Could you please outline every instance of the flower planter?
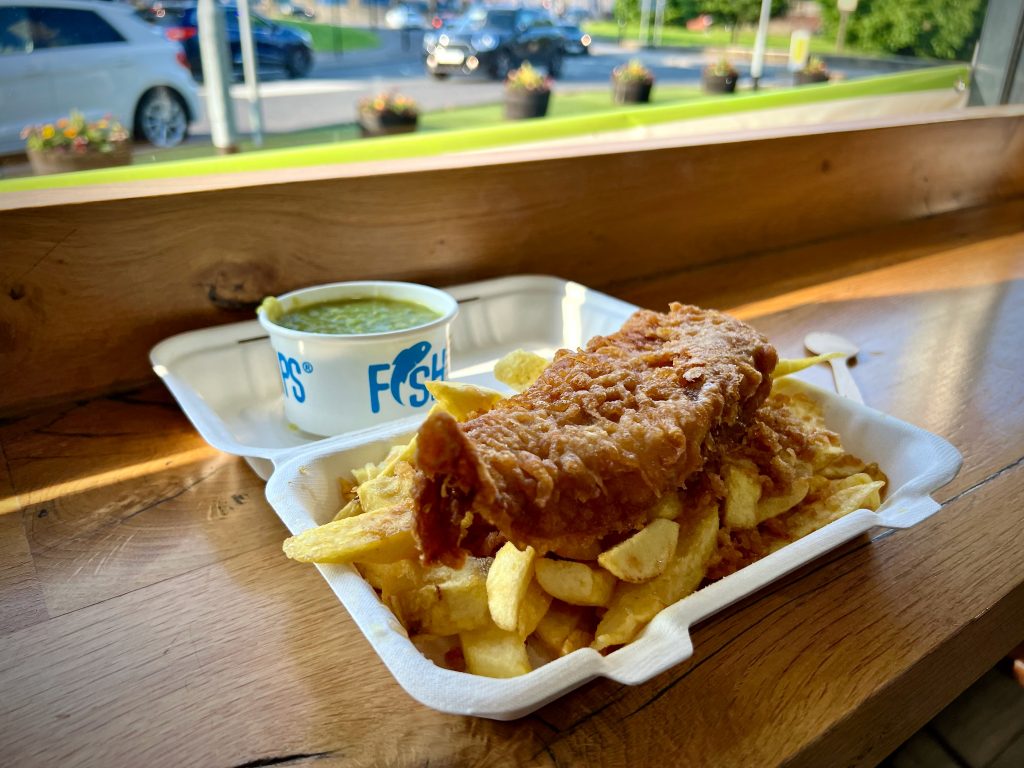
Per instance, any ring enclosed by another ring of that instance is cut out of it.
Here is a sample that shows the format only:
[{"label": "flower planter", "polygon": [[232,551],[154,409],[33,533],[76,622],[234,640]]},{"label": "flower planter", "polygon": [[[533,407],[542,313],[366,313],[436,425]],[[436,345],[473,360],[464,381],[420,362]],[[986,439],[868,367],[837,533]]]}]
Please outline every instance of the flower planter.
[{"label": "flower planter", "polygon": [[826,72],[801,72],[799,71],[794,73],[793,78],[794,85],[799,85],[828,82],[831,76]]},{"label": "flower planter", "polygon": [[515,120],[537,118],[545,116],[547,111],[551,91],[528,90],[519,88],[506,89],[505,96],[505,118],[511,120]]},{"label": "flower planter", "polygon": [[738,74],[717,75],[708,73],[703,73],[702,78],[703,91],[711,93],[731,93],[735,92],[738,79]]},{"label": "flower planter", "polygon": [[80,152],[72,150],[58,149],[40,150],[28,149],[27,153],[33,172],[37,175],[43,175],[74,172],[129,165],[133,162],[130,143],[126,141],[115,145],[111,152],[88,151]]},{"label": "flower planter", "polygon": [[362,137],[375,137],[414,132],[417,128],[419,118],[414,114],[399,114],[392,112],[360,112],[359,119]]},{"label": "flower planter", "polygon": [[618,104],[648,103],[650,99],[653,83],[649,81],[631,81],[625,82],[613,80],[613,101]]}]

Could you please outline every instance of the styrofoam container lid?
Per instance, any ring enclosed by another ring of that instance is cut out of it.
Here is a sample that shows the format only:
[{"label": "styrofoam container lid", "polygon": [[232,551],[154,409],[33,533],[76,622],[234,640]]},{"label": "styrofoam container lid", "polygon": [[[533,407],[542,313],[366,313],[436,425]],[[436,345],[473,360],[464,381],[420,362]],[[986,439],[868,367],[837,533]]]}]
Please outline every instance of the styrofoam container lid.
[{"label": "styrofoam container lid", "polygon": [[[606,655],[584,648],[517,678],[498,680],[438,668],[415,648],[402,626],[352,566],[316,565],[400,685],[419,702],[444,712],[505,720],[520,717],[598,676],[629,684],[641,683],[690,657],[693,650],[689,630],[694,624],[873,527],[908,528],[940,509],[930,495],[956,475],[962,458],[948,441],[876,410],[788,378],[821,403],[828,428],[838,432],[846,449],[866,461],[878,463],[889,477],[886,499],[877,512],[858,510],[662,610],[635,642]],[[266,491],[268,501],[293,534],[329,521],[341,505],[338,479],[368,462],[382,460],[392,444],[405,441],[422,421],[417,417],[326,439],[288,429],[280,404],[280,382],[275,355],[256,320],[178,335],[159,344],[150,354],[154,366],[199,432],[213,447],[246,457],[262,477],[270,476]],[[494,362],[509,351],[522,348],[550,356],[555,349],[580,347],[592,336],[614,332],[637,307],[574,283],[543,276],[521,276],[446,288],[459,302],[460,312],[451,328],[453,379],[504,389],[492,376]]]}]

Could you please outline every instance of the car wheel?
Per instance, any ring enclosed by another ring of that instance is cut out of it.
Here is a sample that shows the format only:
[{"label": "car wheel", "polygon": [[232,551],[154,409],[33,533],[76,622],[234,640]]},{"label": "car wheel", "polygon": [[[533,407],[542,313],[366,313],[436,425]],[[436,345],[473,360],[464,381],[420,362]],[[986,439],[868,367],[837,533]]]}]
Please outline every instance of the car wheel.
[{"label": "car wheel", "polygon": [[506,79],[512,67],[513,62],[510,54],[504,50],[499,50],[495,56],[494,62],[491,69],[491,74],[494,79],[498,80],[502,80]]},{"label": "car wheel", "polygon": [[297,78],[304,77],[308,74],[312,67],[312,57],[306,48],[297,47],[291,50],[288,55],[285,66],[286,72],[290,78]]},{"label": "car wheel", "polygon": [[142,139],[157,147],[170,147],[178,145],[188,136],[188,116],[185,103],[180,95],[170,88],[158,87],[147,92],[140,101],[135,111],[134,128],[135,139]]},{"label": "car wheel", "polygon": [[557,78],[561,75],[563,63],[563,54],[559,51],[557,51],[552,54],[547,67],[548,73],[552,79]]}]

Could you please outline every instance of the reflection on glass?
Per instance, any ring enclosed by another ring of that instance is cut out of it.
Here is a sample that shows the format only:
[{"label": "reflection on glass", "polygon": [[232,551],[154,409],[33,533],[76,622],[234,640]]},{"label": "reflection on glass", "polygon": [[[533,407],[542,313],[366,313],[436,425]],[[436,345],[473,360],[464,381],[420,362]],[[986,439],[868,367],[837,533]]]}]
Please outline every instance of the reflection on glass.
[{"label": "reflection on glass", "polygon": [[[970,82],[975,103],[998,103],[1001,94],[1019,100],[1024,81],[1005,77],[1024,68],[1018,46],[1023,20],[1020,0],[931,0],[926,3],[861,3],[844,23],[841,43],[836,2],[775,3],[768,49],[774,53],[754,93],[749,72],[756,18],[739,17],[735,29],[702,13],[684,24],[661,20],[641,32],[636,19],[599,18],[577,5],[555,3],[551,13],[534,2],[510,7],[448,1],[388,3],[263,2],[256,2],[252,30],[260,93],[266,112],[266,149],[295,148],[285,163],[301,166],[323,163],[317,144],[332,144],[332,163],[358,162],[367,158],[357,118],[361,98],[387,91],[406,96],[418,104],[417,137],[374,139],[374,158],[398,160],[425,154],[504,149],[508,145],[557,137],[568,142],[622,141],[640,129],[661,136],[720,136],[723,130],[826,124],[858,117],[900,118],[961,105],[952,97]],[[0,92],[6,97],[0,115],[0,153],[24,153],[23,128],[34,125],[56,131],[57,122],[76,109],[92,120],[108,114],[133,132],[132,164],[110,174],[119,181],[164,177],[168,173],[151,164],[216,156],[211,138],[227,119],[202,105],[217,79],[208,61],[205,74],[199,45],[200,25],[194,1],[136,0],[137,14],[119,13],[121,3],[92,3],[87,10],[71,0],[24,0],[0,9]],[[552,78],[555,94],[548,114],[525,127],[506,122],[502,80],[526,60]],[[609,79],[613,70],[637,57],[656,79],[657,112],[610,102]],[[741,110],[729,93],[718,93],[705,78],[706,65],[727,46],[738,74],[734,89],[745,94]],[[240,149],[251,157],[222,159],[223,171],[280,167],[281,159],[258,152],[242,120]],[[222,35],[230,57],[223,76],[240,81],[242,39],[235,12],[228,3]],[[0,164],[2,176],[31,176],[34,167],[24,160]],[[807,41],[801,56],[790,55],[793,34]],[[232,96],[243,107],[247,94],[240,83],[230,88]],[[33,187],[10,179],[2,178],[0,190]],[[630,132],[614,113],[628,109]],[[804,88],[806,76],[829,87]],[[651,31],[648,47],[635,48]],[[981,35],[976,65],[970,60]],[[199,172],[179,165],[182,176]],[[480,133],[485,126],[504,130]]]},{"label": "reflection on glass", "polygon": [[584,343],[583,334],[583,327],[582,308],[586,299],[587,289],[582,285],[570,282],[566,284],[563,298],[561,302],[562,308],[562,347],[569,349],[576,349]]}]

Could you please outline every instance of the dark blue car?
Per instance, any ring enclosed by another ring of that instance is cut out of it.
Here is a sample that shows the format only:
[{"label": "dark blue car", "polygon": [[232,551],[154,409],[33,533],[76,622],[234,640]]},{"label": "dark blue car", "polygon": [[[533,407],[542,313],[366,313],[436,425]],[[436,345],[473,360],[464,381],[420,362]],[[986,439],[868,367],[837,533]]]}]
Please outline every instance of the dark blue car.
[{"label": "dark blue car", "polygon": [[[306,76],[313,65],[313,53],[310,35],[306,32],[272,22],[257,14],[250,12],[258,68],[283,70],[289,77],[296,78]],[[181,44],[193,74],[198,79],[202,77],[196,5],[192,4],[162,4],[158,3],[139,13],[144,19],[159,26],[166,38]],[[222,6],[232,61],[236,71],[241,72],[242,62],[238,14],[234,6]]]}]

